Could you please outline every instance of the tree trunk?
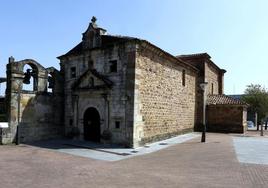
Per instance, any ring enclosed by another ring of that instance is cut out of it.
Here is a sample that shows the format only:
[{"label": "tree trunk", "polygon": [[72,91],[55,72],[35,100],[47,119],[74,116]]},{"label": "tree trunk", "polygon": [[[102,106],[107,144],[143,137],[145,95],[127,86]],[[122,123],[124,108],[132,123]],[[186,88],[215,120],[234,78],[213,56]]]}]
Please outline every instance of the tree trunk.
[{"label": "tree trunk", "polygon": [[266,117],[265,128],[266,131],[267,129],[267,127],[268,121]]}]

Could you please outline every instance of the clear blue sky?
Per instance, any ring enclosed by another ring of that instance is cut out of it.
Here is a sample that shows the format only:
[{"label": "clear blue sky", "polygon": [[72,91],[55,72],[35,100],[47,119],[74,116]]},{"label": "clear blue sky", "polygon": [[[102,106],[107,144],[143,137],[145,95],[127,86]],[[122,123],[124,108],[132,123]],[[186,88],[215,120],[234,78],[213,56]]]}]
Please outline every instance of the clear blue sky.
[{"label": "clear blue sky", "polygon": [[[243,93],[246,85],[253,83],[268,87],[268,52],[268,1],[262,0],[173,0],[75,0],[0,0],[0,76],[5,76],[5,66],[10,55],[14,56],[16,60],[31,58],[36,60],[46,67],[53,66],[59,69],[59,62],[56,57],[63,54],[79,43],[82,37],[81,33],[85,31],[92,16],[96,16],[98,25],[107,29],[109,34],[117,34],[137,37],[145,39],[174,55],[205,52],[209,53],[215,63],[228,71],[225,76],[225,94],[236,94]],[[0,91],[3,93],[3,84]]]}]

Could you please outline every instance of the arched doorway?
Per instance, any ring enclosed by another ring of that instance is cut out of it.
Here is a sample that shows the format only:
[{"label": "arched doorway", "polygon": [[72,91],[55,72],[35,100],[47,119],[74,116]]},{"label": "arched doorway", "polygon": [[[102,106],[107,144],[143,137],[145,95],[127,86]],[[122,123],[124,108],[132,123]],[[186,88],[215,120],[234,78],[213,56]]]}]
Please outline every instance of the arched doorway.
[{"label": "arched doorway", "polygon": [[88,141],[100,142],[100,116],[98,112],[95,108],[90,107],[85,111],[83,120],[84,124],[84,139]]}]

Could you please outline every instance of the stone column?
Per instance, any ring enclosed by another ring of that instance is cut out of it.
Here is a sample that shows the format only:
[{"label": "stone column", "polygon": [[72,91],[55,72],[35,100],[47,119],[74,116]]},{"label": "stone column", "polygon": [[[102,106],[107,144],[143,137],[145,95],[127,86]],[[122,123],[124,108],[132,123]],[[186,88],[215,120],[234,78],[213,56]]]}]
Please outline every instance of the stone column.
[{"label": "stone column", "polygon": [[19,65],[12,56],[9,58],[9,62],[7,65],[7,86],[6,90],[7,110],[7,116],[9,125],[8,129],[6,129],[3,136],[2,137],[2,143],[5,144],[12,143],[17,141],[17,128],[19,124],[20,120],[20,95],[22,88],[24,74]]}]

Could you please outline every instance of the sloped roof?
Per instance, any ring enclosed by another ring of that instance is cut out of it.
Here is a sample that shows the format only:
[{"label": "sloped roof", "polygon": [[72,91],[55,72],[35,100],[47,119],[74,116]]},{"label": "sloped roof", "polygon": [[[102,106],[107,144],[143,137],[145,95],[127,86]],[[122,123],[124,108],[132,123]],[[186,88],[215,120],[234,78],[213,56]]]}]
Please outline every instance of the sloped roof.
[{"label": "sloped roof", "polygon": [[[172,58],[181,64],[188,67],[194,71],[198,71],[198,69],[193,66],[185,61],[184,61],[181,59],[174,56],[146,40],[141,39],[133,37],[117,35],[101,35],[101,40],[102,38],[101,46],[98,48],[104,48],[115,44],[127,42],[132,41],[136,41],[141,42],[150,46],[158,50]],[[65,54],[56,58],[60,58],[59,59],[66,56],[74,55],[78,55],[85,51],[89,49],[84,49],[81,41],[79,44]],[[93,49],[95,49],[94,47]]]},{"label": "sloped roof", "polygon": [[198,59],[205,59],[209,60],[206,62],[208,62],[215,68],[220,71],[224,73],[227,71],[224,69],[219,68],[211,59],[211,56],[207,53],[197,53],[195,54],[191,54],[179,55],[175,57],[179,59],[180,59],[189,63],[192,62],[192,63],[196,63],[195,60]]},{"label": "sloped roof", "polygon": [[[113,44],[118,43],[125,42],[133,40],[138,40],[138,38],[124,36],[114,35],[101,35],[101,46],[99,47],[106,47]],[[66,56],[82,54],[81,53],[84,51],[89,49],[84,49],[83,46],[82,42],[81,42],[65,54],[58,57],[59,58]]]},{"label": "sloped roof", "polygon": [[184,59],[188,58],[206,58],[210,59],[211,57],[210,58],[209,54],[205,53],[198,53],[194,54],[191,54],[179,55],[175,57]]},{"label": "sloped roof", "polygon": [[248,104],[238,99],[235,99],[231,97],[224,95],[208,95],[207,100],[207,104],[210,105],[239,105],[248,106]]}]

